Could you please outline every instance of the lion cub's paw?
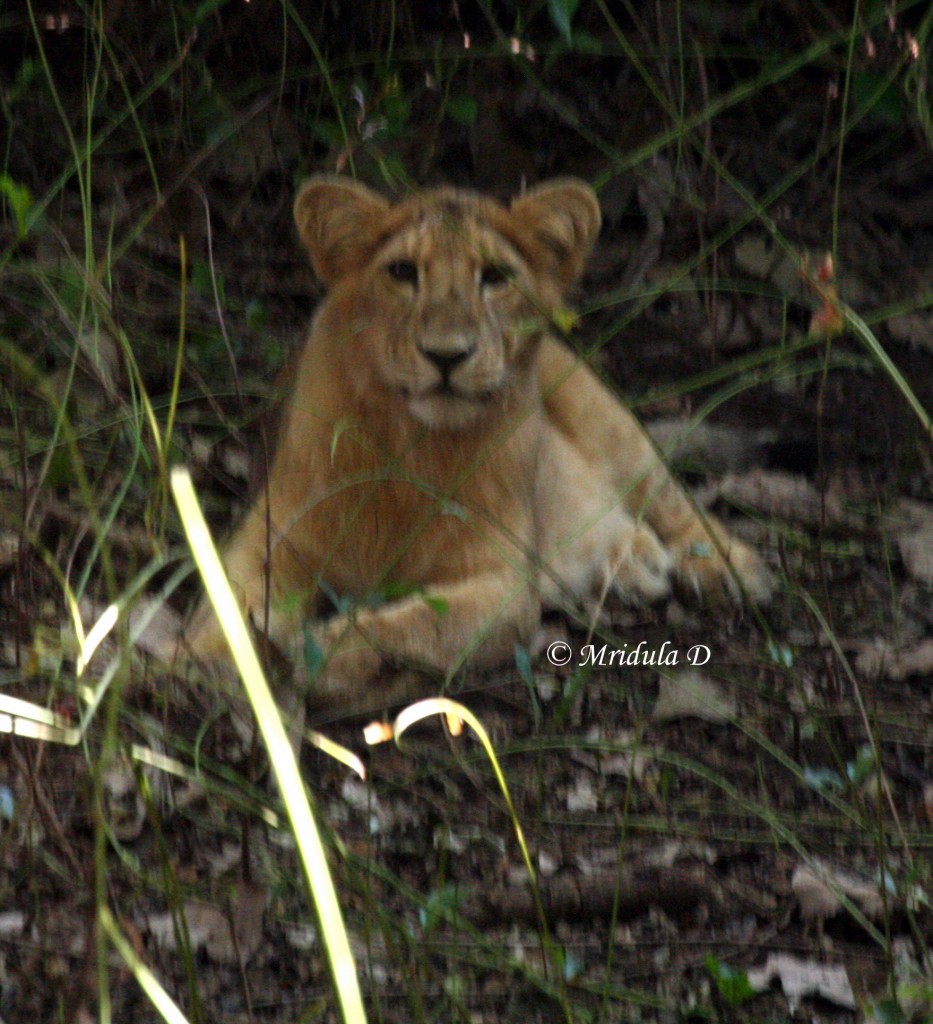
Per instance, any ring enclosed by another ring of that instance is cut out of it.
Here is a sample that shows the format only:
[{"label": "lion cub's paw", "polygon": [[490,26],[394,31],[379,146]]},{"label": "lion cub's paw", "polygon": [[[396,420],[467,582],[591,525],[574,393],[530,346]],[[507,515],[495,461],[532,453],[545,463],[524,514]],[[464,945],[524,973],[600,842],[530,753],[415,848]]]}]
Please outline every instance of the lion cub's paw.
[{"label": "lion cub's paw", "polygon": [[675,547],[675,576],[678,583],[691,596],[703,602],[713,604],[728,602],[740,603],[744,600],[760,605],[768,603],[774,588],[773,577],[759,555],[750,547],[722,530],[717,530],[725,558],[709,538],[691,540]]},{"label": "lion cub's paw", "polygon": [[308,710],[315,719],[323,713],[328,716],[348,714],[353,716],[379,714],[396,705],[408,703],[427,695],[432,689],[426,682],[428,677],[418,671],[400,667],[395,661],[380,654],[348,620],[338,617],[329,623],[313,628],[312,633],[323,657],[323,663],[309,680],[307,658],[295,656],[295,682],[305,698]]},{"label": "lion cub's paw", "polygon": [[618,540],[612,559],[614,571],[613,587],[623,599],[634,604],[652,604],[668,596],[671,590],[671,571],[673,565],[671,555],[654,532],[648,527],[632,524],[630,532]]},{"label": "lion cub's paw", "polygon": [[352,705],[365,695],[385,668],[384,660],[347,618],[338,616],[325,623],[314,626],[296,642],[296,647],[292,654],[297,677],[308,685],[308,639],[313,637],[313,646],[323,661],[315,670],[307,695],[312,705],[325,703],[332,708],[345,704]]}]

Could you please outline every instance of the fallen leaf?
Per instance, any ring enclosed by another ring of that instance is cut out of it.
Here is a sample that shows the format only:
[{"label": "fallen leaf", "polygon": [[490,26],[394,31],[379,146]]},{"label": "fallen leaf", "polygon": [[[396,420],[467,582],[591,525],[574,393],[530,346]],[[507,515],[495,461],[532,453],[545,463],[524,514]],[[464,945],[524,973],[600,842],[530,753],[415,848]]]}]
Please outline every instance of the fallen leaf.
[{"label": "fallen leaf", "polygon": [[154,600],[142,599],[136,603],[130,612],[130,627],[133,631],[137,624],[142,621],[144,614],[149,616],[147,623],[136,640],[135,646],[160,661],[170,661],[176,651],[179,636],[182,630],[182,619],[180,615],[163,602],[156,607]]},{"label": "fallen leaf", "polygon": [[658,697],[651,715],[652,721],[661,722],[691,717],[717,723],[733,720],[737,712],[734,699],[715,682],[699,672],[686,671],[678,674],[665,674],[660,676]]},{"label": "fallen leaf", "polygon": [[615,754],[598,761],[598,769],[601,774],[608,776],[620,776],[626,778],[630,777],[639,782],[645,778],[646,774],[656,763],[650,750]]},{"label": "fallen leaf", "polygon": [[102,779],[105,813],[112,829],[117,838],[126,843],[138,838],[142,832],[146,819],[146,809],[145,802],[139,791],[132,763],[126,755],[120,755],[104,770]]},{"label": "fallen leaf", "polygon": [[775,432],[768,430],[752,430],[677,417],[655,420],[645,425],[648,432],[666,458],[678,463],[698,464],[706,471],[720,474],[745,470],[762,459],[762,446],[775,440]]},{"label": "fallen leaf", "polygon": [[92,378],[100,387],[104,393],[103,398],[114,402],[118,395],[118,382],[120,378],[121,360],[119,345],[115,338],[105,330],[95,330],[87,329],[78,334],[77,340],[80,351],[93,369]]},{"label": "fallen leaf", "polygon": [[844,519],[843,507],[835,496],[827,494],[821,498],[820,492],[804,478],[784,472],[757,469],[745,474],[729,474],[707,490],[704,500],[724,499],[734,504],[757,513],[809,525],[840,522]]},{"label": "fallen leaf", "polygon": [[[214,962],[224,964],[247,963],[261,947],[263,935],[263,917],[266,901],[265,889],[239,882],[231,902],[229,914],[219,907],[197,901],[187,902],[183,907],[191,947],[195,951],[203,949]],[[146,922],[149,931],[158,944],[171,952],[177,949],[173,917],[169,914],[149,915]]]},{"label": "fallen leaf", "polygon": [[813,867],[802,865],[795,870],[791,882],[791,888],[798,900],[802,917],[805,922],[820,925],[841,910],[843,897],[855,904],[869,919],[876,920],[881,917],[884,907],[877,885],[846,872],[818,863]]},{"label": "fallen leaf", "polygon": [[907,342],[916,348],[925,348],[933,351],[933,317],[916,312],[892,318],[887,321],[887,328],[893,337],[902,342]]},{"label": "fallen leaf", "polygon": [[[175,654],[182,629],[182,617],[162,601],[143,597],[137,600],[128,611],[130,633],[139,632],[134,645],[157,660],[169,662]],[[90,629],[106,611],[109,606],[83,597],[79,603],[79,608],[85,629]]]},{"label": "fallen leaf", "polygon": [[886,642],[864,648],[856,657],[855,664],[856,670],[867,678],[884,678],[899,681],[915,675],[924,675],[933,672],[933,639],[927,639],[905,650],[899,650],[892,644]]},{"label": "fallen leaf", "polygon": [[909,574],[923,584],[933,584],[933,504],[910,499],[901,499],[883,516],[882,526],[894,537],[906,569]]},{"label": "fallen leaf", "polygon": [[14,565],[18,556],[20,549],[20,539],[19,535],[11,531],[4,531],[0,533],[0,569],[7,569]]},{"label": "fallen leaf", "polygon": [[581,776],[577,781],[572,789],[567,792],[566,802],[567,810],[573,812],[582,811],[595,811],[598,806],[598,799],[592,783],[586,776]]},{"label": "fallen leaf", "polygon": [[897,538],[898,547],[906,569],[911,576],[925,584],[933,584],[933,522],[923,529]]},{"label": "fallen leaf", "polygon": [[306,923],[290,926],[286,931],[286,941],[290,947],[301,952],[308,952],[317,948],[318,944],[317,930],[313,925]]},{"label": "fallen leaf", "polygon": [[818,996],[846,1009],[854,1010],[856,1006],[855,998],[845,967],[841,965],[828,965],[799,959],[787,954],[770,954],[763,968],[750,970],[746,976],[753,989],[759,993],[767,990],[775,979],[779,979],[791,1013],[795,1014],[801,1000],[807,996]]},{"label": "fallen leaf", "polygon": [[2,911],[0,914],[0,937],[5,939],[18,938],[22,935],[25,925],[25,915],[20,911]]}]

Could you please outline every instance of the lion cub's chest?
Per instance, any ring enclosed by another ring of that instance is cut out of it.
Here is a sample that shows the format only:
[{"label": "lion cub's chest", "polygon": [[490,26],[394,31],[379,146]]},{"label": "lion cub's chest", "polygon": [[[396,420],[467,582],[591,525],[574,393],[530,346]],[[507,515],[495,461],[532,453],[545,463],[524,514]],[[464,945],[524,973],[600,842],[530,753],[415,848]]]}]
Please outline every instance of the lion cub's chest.
[{"label": "lion cub's chest", "polygon": [[319,461],[309,496],[308,511],[295,534],[316,539],[311,561],[324,566],[322,575],[334,588],[359,596],[392,584],[424,585],[462,578],[490,566],[510,551],[512,559],[525,557],[534,546],[534,491],[538,457],[534,424],[526,422],[503,436],[489,438],[429,431],[398,454],[391,454],[356,437],[338,445],[326,463]]}]

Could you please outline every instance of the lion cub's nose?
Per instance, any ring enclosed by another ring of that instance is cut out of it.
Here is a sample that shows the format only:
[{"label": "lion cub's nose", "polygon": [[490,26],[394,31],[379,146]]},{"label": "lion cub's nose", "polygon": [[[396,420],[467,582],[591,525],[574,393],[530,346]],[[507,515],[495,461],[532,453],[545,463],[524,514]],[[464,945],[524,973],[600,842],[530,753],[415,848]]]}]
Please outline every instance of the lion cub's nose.
[{"label": "lion cub's nose", "polygon": [[438,369],[445,383],[449,381],[451,375],[455,368],[470,358],[475,350],[473,346],[466,346],[462,348],[448,347],[431,347],[420,345],[418,347],[421,354]]}]

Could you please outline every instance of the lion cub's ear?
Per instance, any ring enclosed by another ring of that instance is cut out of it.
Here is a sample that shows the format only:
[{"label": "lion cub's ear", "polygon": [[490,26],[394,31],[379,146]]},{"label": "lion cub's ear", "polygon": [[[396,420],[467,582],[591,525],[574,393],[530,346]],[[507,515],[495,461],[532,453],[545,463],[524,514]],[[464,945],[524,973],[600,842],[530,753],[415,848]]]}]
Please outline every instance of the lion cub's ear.
[{"label": "lion cub's ear", "polygon": [[573,178],[558,178],[537,186],[512,202],[511,211],[521,230],[536,243],[547,270],[566,288],[576,281],[582,273],[584,265],[599,232],[601,221],[599,204],[593,189],[583,181]]},{"label": "lion cub's ear", "polygon": [[294,217],[301,239],[309,253],[314,271],[325,284],[329,285],[351,270],[364,264],[381,236],[381,221],[390,204],[382,197],[365,186],[345,177],[321,175],[311,178],[299,192],[294,205]]}]

